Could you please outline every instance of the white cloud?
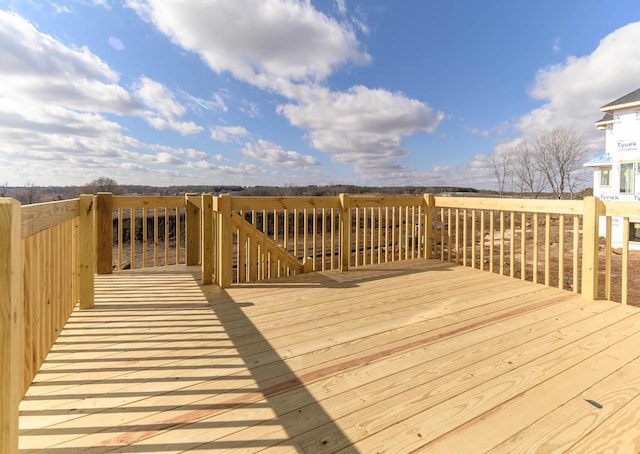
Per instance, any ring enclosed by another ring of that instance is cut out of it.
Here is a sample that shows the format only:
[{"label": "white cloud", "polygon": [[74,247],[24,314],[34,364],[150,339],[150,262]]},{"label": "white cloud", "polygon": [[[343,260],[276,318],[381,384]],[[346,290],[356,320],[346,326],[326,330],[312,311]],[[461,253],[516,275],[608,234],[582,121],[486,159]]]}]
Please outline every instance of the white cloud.
[{"label": "white cloud", "polygon": [[294,81],[323,80],[333,72],[335,68],[348,62],[360,64],[370,62],[370,56],[362,50],[353,30],[348,26],[316,10],[309,1],[293,0],[222,0],[185,4],[179,1],[159,0],[131,0],[128,4],[181,47],[198,53],[215,72],[229,71],[238,79],[265,88],[277,89],[283,83]]},{"label": "white cloud", "polygon": [[495,179],[492,168],[488,160],[488,155],[484,154],[476,154],[471,162],[467,162],[456,165],[440,166],[434,166],[431,171],[408,171],[403,174],[395,175],[394,184],[404,185],[408,184],[438,186],[446,186],[469,187],[480,189],[492,189],[496,187]]},{"label": "white cloud", "polygon": [[49,105],[25,105],[18,109],[12,104],[8,102],[0,102],[0,147],[4,153],[22,155],[27,151],[39,151],[44,153],[99,154],[121,150],[129,146],[136,146],[138,141],[122,134],[121,126],[117,123],[108,120],[99,114],[78,112],[61,106]]},{"label": "white cloud", "polygon": [[216,127],[211,129],[211,135],[210,137],[214,140],[222,142],[230,142],[246,136],[250,133],[243,127],[237,126],[226,126],[224,127]]},{"label": "white cloud", "polygon": [[[137,140],[124,134],[120,124],[105,117],[103,113],[138,115],[143,110],[118,83],[119,77],[105,62],[85,48],[77,49],[66,46],[49,35],[38,32],[33,25],[15,13],[0,11],[0,147],[4,156],[9,157],[11,164],[0,170],[9,178],[27,178],[34,181],[55,181],[84,183],[77,178],[85,178],[87,174],[76,169],[110,168],[114,159],[127,149],[141,145]],[[12,184],[24,184],[18,180]]]},{"label": "white cloud", "polygon": [[0,10],[0,93],[6,102],[21,104],[32,102],[57,104],[82,111],[105,112],[120,114],[132,114],[139,110],[139,106],[132,99],[126,90],[118,85],[119,76],[104,62],[86,48],[76,49],[68,47],[48,35],[38,32],[34,26],[17,14]]},{"label": "white cloud", "polygon": [[257,104],[243,100],[240,107],[241,111],[251,118],[261,118],[262,114]]},{"label": "white cloud", "polygon": [[[119,83],[119,75],[102,60],[86,48],[72,48],[49,35],[40,32],[30,23],[15,13],[0,11],[0,150],[0,175],[12,185],[24,184],[27,180],[43,184],[83,184],[96,177],[109,175],[123,182],[122,177],[136,183],[141,172],[148,174],[155,184],[170,184],[172,181],[158,179],[158,172],[177,165],[187,169],[187,162],[209,159],[209,155],[198,150],[157,146],[144,143],[129,135],[111,114],[141,117],[161,128],[176,130],[184,134],[202,131],[202,127],[190,122],[180,121],[185,109],[166,88],[148,78],[142,79],[136,86],[140,102],[136,101]],[[193,181],[194,175],[190,174],[183,182]]]},{"label": "white cloud", "polygon": [[148,107],[153,110],[150,112],[146,112],[143,116],[150,125],[156,129],[162,130],[167,129],[173,130],[183,135],[195,134],[204,131],[204,128],[191,121],[187,122],[177,120],[186,113],[186,108],[176,100],[174,95],[165,86],[158,82],[147,77],[143,76],[134,86],[134,90],[137,97]]},{"label": "white cloud", "polygon": [[[351,165],[357,172],[375,177],[388,172],[390,168],[400,171],[404,169],[399,160],[408,154],[402,147],[403,138],[419,131],[433,132],[441,120],[442,114],[434,112],[427,104],[398,93],[356,85],[346,92],[332,92],[320,84],[338,68],[348,63],[367,64],[372,59],[362,48],[353,26],[343,19],[339,21],[316,10],[310,1],[294,0],[217,0],[206,3],[191,3],[187,6],[181,2],[162,0],[130,0],[129,5],[177,44],[198,54],[216,72],[228,71],[236,78],[288,98],[291,102],[276,109],[295,126],[309,130],[308,136],[313,147],[329,154],[335,162]],[[231,141],[234,134],[217,127],[210,135],[216,141]],[[361,10],[357,10],[358,20],[351,18],[357,29],[367,32]],[[337,0],[336,9],[343,17],[347,12],[346,1]],[[258,112],[252,108],[243,110],[254,118]]]},{"label": "white cloud", "polygon": [[491,132],[491,131],[487,129],[483,129],[468,127],[468,126],[464,128],[467,132],[473,135],[478,135],[486,138],[490,136]]},{"label": "white cloud", "polygon": [[[507,142],[498,144],[494,149],[498,151],[514,146],[523,140],[533,141],[540,135],[559,127],[572,129],[582,134],[593,155],[603,150],[605,137],[603,133],[595,128],[594,122],[601,118],[600,107],[640,87],[640,67],[637,63],[640,59],[640,21],[619,28],[602,39],[594,51],[584,57],[568,56],[564,62],[543,68],[538,71],[529,93],[532,98],[544,102],[541,106],[522,116],[515,125],[521,136]],[[482,184],[486,177],[471,180],[476,187],[495,187],[495,177],[492,185],[484,186]],[[554,46],[559,46],[559,40],[555,39]]]},{"label": "white cloud", "polygon": [[144,104],[163,116],[167,118],[179,118],[186,112],[186,108],[176,101],[174,96],[165,86],[158,82],[147,77],[142,76],[134,88],[136,96],[142,100]]},{"label": "white cloud", "polygon": [[55,3],[51,3],[51,7],[53,8],[55,14],[67,14],[72,12],[71,8],[68,8],[70,7],[66,5],[62,5]]},{"label": "white cloud", "polygon": [[263,140],[259,140],[255,143],[248,143],[240,150],[243,155],[250,158],[270,165],[275,167],[279,167],[289,169],[303,169],[309,166],[315,166],[321,164],[318,160],[312,156],[308,155],[303,155],[294,151],[286,151],[279,145]]},{"label": "white cloud", "polygon": [[145,118],[149,124],[156,129],[163,130],[167,129],[175,131],[183,135],[187,135],[196,134],[202,132],[204,128],[191,121],[185,122],[178,121],[171,119],[167,119],[160,117],[150,115],[145,117]]},{"label": "white cloud", "polygon": [[380,89],[372,89],[362,86],[356,86],[345,92],[332,92],[322,88],[308,91],[300,103],[278,106],[278,112],[286,116],[293,125],[310,130],[309,136],[313,147],[331,154],[333,160],[340,163],[352,165],[358,173],[372,177],[388,174],[390,169],[403,170],[398,160],[407,154],[402,145],[403,138],[418,131],[433,132],[443,117],[441,113],[436,112],[424,103],[407,97],[400,93],[393,93]]},{"label": "white cloud", "polygon": [[568,127],[577,129],[591,139],[600,143],[604,137],[593,125],[600,116],[599,107],[621,96],[638,88],[640,79],[640,48],[637,44],[640,40],[640,22],[635,22],[616,30],[601,40],[597,48],[590,54],[582,57],[570,56],[563,63],[547,67],[539,70],[530,94],[534,99],[541,100],[544,104],[521,118],[518,126],[526,138],[557,127]]},{"label": "white cloud", "polygon": [[228,108],[225,102],[223,93],[214,93],[211,97],[211,99],[207,100],[195,99],[198,103],[202,102],[206,107],[208,109],[216,111],[227,112]]},{"label": "white cloud", "polygon": [[177,154],[185,156],[192,159],[206,159],[210,156],[208,154],[202,151],[191,148],[171,147],[172,146],[160,145],[153,144],[151,145],[145,145],[145,149],[146,148],[150,150],[163,152],[171,154]]},{"label": "white cloud", "polygon": [[156,158],[159,163],[165,164],[176,165],[180,165],[184,164],[184,162],[175,156],[169,153],[165,152],[161,152],[157,154]]}]

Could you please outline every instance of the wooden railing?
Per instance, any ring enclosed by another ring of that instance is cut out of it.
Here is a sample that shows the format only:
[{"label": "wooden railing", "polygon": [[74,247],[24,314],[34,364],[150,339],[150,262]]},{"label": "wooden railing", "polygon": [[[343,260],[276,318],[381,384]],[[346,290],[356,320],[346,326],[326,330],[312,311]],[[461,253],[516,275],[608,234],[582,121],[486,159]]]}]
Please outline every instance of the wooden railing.
[{"label": "wooden railing", "polygon": [[[628,226],[628,218],[640,217],[638,203],[603,202],[591,197],[578,201],[434,197],[430,195],[394,197],[354,196],[343,194],[338,197],[237,197],[208,195],[180,197],[120,197],[104,194],[97,197],[97,269],[99,273],[123,268],[181,263],[203,265],[203,283],[217,283],[224,286],[311,271],[340,270],[385,262],[418,258],[436,258],[479,269],[581,293],[592,298],[605,298],[627,303],[629,274],[628,231],[619,254],[611,248],[611,234],[600,240],[599,224],[611,223],[612,216],[626,216],[624,224]],[[130,235],[138,224],[143,234]],[[141,235],[141,244],[136,245],[136,237]],[[167,215],[172,222],[163,222]],[[151,228],[147,236],[147,221]]]},{"label": "wooden railing", "polygon": [[215,220],[211,221],[212,229],[205,229],[204,242],[208,236],[216,238],[214,249],[215,259],[208,254],[206,262],[215,261],[215,267],[208,265],[207,269],[216,269],[216,282],[222,286],[288,275],[293,275],[305,271],[336,269],[339,265],[339,228],[338,213],[340,205],[337,198],[327,197],[306,198],[302,197],[231,197],[222,195],[210,204]]},{"label": "wooden railing", "polygon": [[96,256],[97,262],[96,267],[99,273],[108,273],[112,269],[118,270],[172,265],[186,263],[185,250],[185,238],[186,198],[182,196],[162,197],[113,196],[108,193],[99,193],[96,198],[98,208],[97,221],[98,228],[97,241],[98,252]]},{"label": "wooden railing", "polygon": [[[203,284],[217,283],[220,287],[312,271],[341,270],[386,262],[423,258],[432,258],[577,292],[589,299],[604,298],[629,303],[629,219],[640,219],[640,203],[604,202],[590,196],[581,201],[563,201],[435,197],[431,195],[400,197],[350,196],[346,193],[336,197],[214,197],[209,194],[174,197],[131,197],[102,193],[95,196],[83,195],[79,199],[22,207],[13,199],[0,199],[0,393],[0,452],[14,452],[17,446],[17,405],[77,302],[83,309],[93,307],[93,275],[129,268],[164,266],[174,264],[201,265]],[[614,251],[611,242],[612,218],[621,217],[624,228],[622,247]]]},{"label": "wooden railing", "polygon": [[425,257],[427,245],[425,238],[430,237],[426,231],[428,208],[424,196],[406,197],[388,197],[352,196],[343,198],[347,216],[344,224],[349,233],[349,242],[348,266],[355,267]]},{"label": "wooden railing", "polygon": [[455,198],[437,197],[435,202],[436,244],[434,255],[443,260],[483,270],[578,292],[580,269],[579,265],[583,201],[549,201],[476,198]]},{"label": "wooden railing", "polygon": [[[573,291],[592,299],[605,299],[619,301],[625,304],[629,302],[629,218],[640,218],[640,203],[603,202],[591,196],[579,201],[569,201],[435,197],[433,255],[443,260],[487,271]],[[612,217],[622,217],[625,229],[619,254],[613,254],[611,227]],[[608,226],[608,231],[599,231],[601,222]]]},{"label": "wooden railing", "polygon": [[[598,270],[598,285],[600,290],[594,297],[610,300],[620,301],[625,305],[630,299],[629,284],[631,277],[629,270],[630,261],[629,252],[629,233],[630,219],[640,220],[640,202],[626,202],[612,201],[607,203],[597,202],[597,209],[600,216],[604,216],[604,232],[599,232],[606,236],[604,247],[604,258],[598,261],[599,265]],[[622,245],[615,255],[611,244],[612,234],[612,220],[617,217],[622,223]],[[633,297],[636,303],[640,301],[640,294],[635,293]],[[637,272],[633,277],[636,281],[640,283],[640,276]],[[613,283],[618,283],[618,287],[614,287]]]},{"label": "wooden railing", "polygon": [[71,313],[79,301],[82,308],[93,308],[93,197],[84,196],[79,199],[23,206],[11,199],[0,199],[0,452],[17,452],[17,437],[18,405]]},{"label": "wooden railing", "polygon": [[203,196],[202,206],[211,207],[203,214],[206,224],[203,249],[208,251],[203,262],[203,281],[216,282],[222,286],[296,274],[303,272],[345,269],[377,263],[424,257],[427,249],[424,242],[426,207],[424,197],[393,197],[349,196],[345,194],[340,197],[219,197]]}]

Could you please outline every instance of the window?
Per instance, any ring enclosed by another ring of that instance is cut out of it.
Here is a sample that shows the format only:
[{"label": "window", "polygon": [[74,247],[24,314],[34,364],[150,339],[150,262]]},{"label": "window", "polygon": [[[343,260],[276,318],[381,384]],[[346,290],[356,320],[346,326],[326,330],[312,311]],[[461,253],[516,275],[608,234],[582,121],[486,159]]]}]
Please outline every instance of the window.
[{"label": "window", "polygon": [[601,169],[600,174],[600,186],[603,187],[609,187],[610,185],[610,169]]},{"label": "window", "polygon": [[629,241],[636,242],[640,242],[640,222],[632,222],[634,221],[630,222],[629,235]]},{"label": "window", "polygon": [[634,163],[620,163],[620,193],[634,193]]}]

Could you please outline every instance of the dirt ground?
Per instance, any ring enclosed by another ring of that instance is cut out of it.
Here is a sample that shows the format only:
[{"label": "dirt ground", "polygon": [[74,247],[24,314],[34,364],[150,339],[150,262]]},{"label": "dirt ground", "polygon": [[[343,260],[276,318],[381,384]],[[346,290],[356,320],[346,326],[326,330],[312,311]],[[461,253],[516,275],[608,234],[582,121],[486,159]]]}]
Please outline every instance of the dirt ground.
[{"label": "dirt ground", "polygon": [[[550,219],[549,277],[551,286],[560,287],[557,283],[562,280],[561,288],[572,291],[575,287],[573,245],[574,237],[572,217],[568,216],[564,220],[564,244],[563,251],[564,261],[563,274],[559,273],[559,252],[560,226],[558,216]],[[509,275],[512,243],[514,248],[514,277],[520,278],[522,256],[520,218],[516,216],[512,236],[508,218],[505,223],[506,227],[504,235],[504,274]],[[476,238],[474,267],[489,271],[490,259],[490,246],[489,221],[485,218],[485,227],[481,230],[480,219],[476,220]],[[456,254],[455,243],[455,229],[452,228],[451,248],[447,245],[448,223],[444,221],[455,223],[455,219],[446,219],[438,221],[445,229],[444,243],[439,229],[435,234],[435,246],[436,258],[443,253],[446,261],[451,250],[451,260],[462,264],[463,253],[462,246],[463,240],[461,228],[458,232],[460,255]],[[629,304],[640,307],[640,251],[630,251],[628,266],[628,298]],[[622,287],[622,259],[620,250],[613,250],[611,265],[611,301],[621,301]],[[530,214],[526,219],[526,279],[533,282],[534,265],[535,231],[533,219]],[[536,283],[545,283],[545,237],[546,219],[541,216],[538,220],[537,239],[538,262]],[[165,251],[164,242],[161,235],[157,248],[158,254],[154,257],[153,240],[147,246],[147,257],[146,266],[163,266]],[[493,263],[495,272],[500,273],[500,252],[502,240],[496,218],[494,228]],[[602,238],[600,243],[599,284],[599,297],[605,299],[605,242]],[[376,262],[378,248],[382,249],[383,261],[385,252],[404,253],[401,245],[370,245],[366,246],[368,257],[373,252]],[[125,231],[123,246],[123,255],[120,266],[122,270],[131,268],[130,237]],[[175,229],[172,223],[169,238],[169,254],[167,264],[176,264]],[[141,239],[136,239],[135,259],[134,266],[141,269],[143,260],[143,247]],[[316,256],[316,269],[322,269],[321,237],[317,236],[317,251],[307,254]],[[180,237],[179,263],[184,263],[184,230]],[[114,238],[113,259],[114,269],[118,268],[118,255],[117,238]],[[326,270],[331,267],[330,247],[326,245],[324,258]],[[470,237],[467,241],[467,266],[471,266],[472,243]],[[578,287],[581,279],[581,265],[579,256],[577,272]],[[480,247],[484,247],[484,263],[480,264]],[[578,244],[582,242],[580,230]],[[162,223],[159,232],[164,232]],[[135,236],[141,238],[141,231]],[[361,257],[365,252],[360,248]],[[337,267],[337,257],[333,262]],[[148,238],[153,238],[151,231]],[[298,248],[302,251],[302,243]]]},{"label": "dirt ground", "polygon": [[[564,261],[562,277],[559,272],[559,261],[560,251],[559,242],[560,223],[558,217],[551,217],[550,222],[549,274],[550,285],[573,291],[576,284],[574,280],[574,242],[573,217],[567,216],[564,220],[564,242],[563,253]],[[599,257],[599,280],[598,284],[599,298],[620,302],[622,293],[622,249],[613,249],[611,256],[611,282],[610,297],[605,299],[606,242],[604,238],[600,238]],[[514,277],[521,278],[521,238],[520,219],[516,217],[512,237],[510,228],[505,228],[504,241],[504,275],[510,275],[510,249],[514,246]],[[628,268],[628,304],[640,307],[640,251],[629,251]],[[531,214],[526,218],[526,279],[534,282],[533,275],[534,249],[536,248],[534,224]],[[545,250],[544,250],[546,219],[541,216],[538,220],[538,233],[537,248],[538,252],[537,283],[545,283]],[[489,270],[490,231],[487,220],[485,224],[483,243],[485,250],[485,259],[481,267],[478,257],[480,252],[476,252],[475,267]],[[494,272],[499,273],[501,236],[495,220],[493,256]],[[581,251],[579,247],[578,251],[577,286],[581,286]],[[455,231],[451,240],[453,257],[455,261]],[[436,238],[436,251],[441,254],[442,248],[440,239]],[[470,265],[471,247],[469,242],[467,248],[467,265]],[[582,231],[579,225],[578,234],[578,245],[582,244]],[[445,237],[444,247],[445,257],[448,253],[447,241]],[[480,221],[477,221],[476,230],[480,232]],[[478,240],[475,247],[478,251],[481,246]],[[459,244],[464,243],[459,232]],[[505,225],[509,226],[509,221],[505,220]],[[562,279],[562,287],[557,283]],[[460,246],[461,257],[463,252]]]}]

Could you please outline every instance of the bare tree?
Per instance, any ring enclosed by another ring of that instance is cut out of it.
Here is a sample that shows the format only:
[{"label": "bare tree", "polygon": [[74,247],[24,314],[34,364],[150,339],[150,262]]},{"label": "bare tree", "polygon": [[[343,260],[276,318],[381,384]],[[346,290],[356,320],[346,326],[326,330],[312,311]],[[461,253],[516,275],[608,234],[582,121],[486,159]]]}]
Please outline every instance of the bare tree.
[{"label": "bare tree", "polygon": [[122,191],[122,189],[118,183],[114,179],[106,177],[100,177],[86,184],[84,188],[84,192],[92,194],[95,194],[99,192],[109,192],[115,194],[120,194]]},{"label": "bare tree", "polygon": [[493,152],[489,157],[492,168],[497,181],[499,194],[501,198],[504,194],[506,182],[513,176],[511,167],[512,157],[511,150],[505,147],[499,147],[501,146],[495,148]]},{"label": "bare tree", "polygon": [[6,196],[8,192],[8,183],[5,181],[4,183],[0,184],[0,197],[6,197]]},{"label": "bare tree", "polygon": [[516,146],[514,150],[514,169],[516,185],[521,194],[528,193],[534,198],[538,198],[542,192],[547,188],[547,182],[545,176],[540,170],[539,161],[535,148],[531,147],[527,142],[523,141]]},{"label": "bare tree", "polygon": [[536,157],[538,161],[539,170],[544,176],[551,190],[556,198],[562,199],[567,190],[573,195],[578,188],[582,166],[587,150],[582,135],[574,130],[558,128],[539,137],[535,144]]},{"label": "bare tree", "polygon": [[38,189],[35,184],[36,183],[31,182],[27,182],[23,191],[19,195],[19,199],[22,204],[33,204],[39,202],[39,193]]}]

